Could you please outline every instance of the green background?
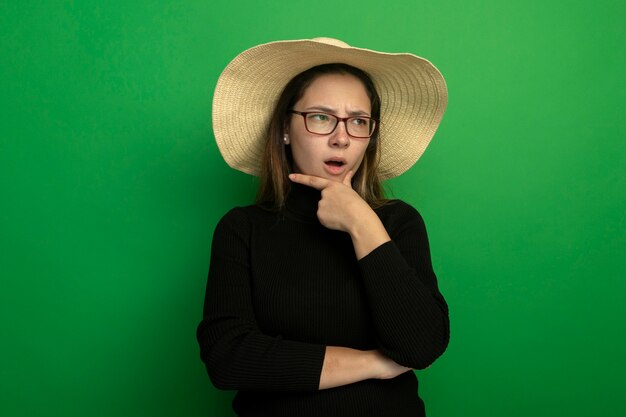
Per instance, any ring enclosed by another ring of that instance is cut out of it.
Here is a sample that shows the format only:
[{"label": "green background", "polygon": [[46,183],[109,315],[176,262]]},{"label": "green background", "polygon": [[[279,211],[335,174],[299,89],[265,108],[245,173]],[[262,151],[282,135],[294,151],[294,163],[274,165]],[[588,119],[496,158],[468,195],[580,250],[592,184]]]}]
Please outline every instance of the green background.
[{"label": "green background", "polygon": [[227,168],[212,138],[210,110],[213,89],[220,72],[237,53],[256,44],[275,40],[331,36],[361,47],[392,52],[410,51],[433,61],[448,79],[449,107],[436,137],[418,164],[401,177],[388,183],[389,193],[418,207],[427,222],[436,272],[451,309],[452,337],[448,352],[428,370],[418,372],[429,416],[624,416],[626,384],[626,239],[625,6],[623,1],[408,1],[312,2],[107,0],[101,1],[0,2],[0,277],[0,416],[230,416],[231,393],[214,390],[199,359],[194,330],[200,320],[212,231],[217,221],[231,206],[250,203],[256,185],[252,178]]}]

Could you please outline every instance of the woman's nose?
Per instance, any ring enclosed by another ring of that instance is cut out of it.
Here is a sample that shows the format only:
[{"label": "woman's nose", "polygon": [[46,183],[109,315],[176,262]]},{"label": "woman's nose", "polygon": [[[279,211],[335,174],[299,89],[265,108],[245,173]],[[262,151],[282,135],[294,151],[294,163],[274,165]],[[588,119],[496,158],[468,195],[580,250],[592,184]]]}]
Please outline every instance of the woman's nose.
[{"label": "woman's nose", "polygon": [[335,131],[330,135],[329,142],[330,146],[334,147],[338,147],[342,148],[350,146],[350,138],[347,132],[346,128],[345,121],[340,121],[336,127]]}]

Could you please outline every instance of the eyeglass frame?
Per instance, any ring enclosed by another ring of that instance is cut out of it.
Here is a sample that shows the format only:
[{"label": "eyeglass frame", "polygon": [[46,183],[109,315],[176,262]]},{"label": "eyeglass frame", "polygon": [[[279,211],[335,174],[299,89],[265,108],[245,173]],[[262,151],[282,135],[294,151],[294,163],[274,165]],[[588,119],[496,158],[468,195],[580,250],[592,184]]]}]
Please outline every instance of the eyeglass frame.
[{"label": "eyeglass frame", "polygon": [[[304,121],[305,128],[309,133],[322,136],[332,134],[336,129],[340,122],[343,122],[347,133],[351,137],[359,139],[370,139],[376,132],[378,128],[379,124],[379,120],[371,117],[362,115],[358,115],[346,117],[340,117],[331,113],[320,111],[301,112],[294,110],[289,110],[288,113],[298,114],[303,117]],[[334,117],[337,121],[335,125],[331,131],[327,133],[319,133],[313,132],[308,128],[307,119],[307,114],[322,114]],[[370,136],[356,136],[349,133],[348,128],[347,121],[350,119],[354,119],[357,118],[365,118],[370,120],[370,122],[374,122],[374,126],[371,130]]]}]

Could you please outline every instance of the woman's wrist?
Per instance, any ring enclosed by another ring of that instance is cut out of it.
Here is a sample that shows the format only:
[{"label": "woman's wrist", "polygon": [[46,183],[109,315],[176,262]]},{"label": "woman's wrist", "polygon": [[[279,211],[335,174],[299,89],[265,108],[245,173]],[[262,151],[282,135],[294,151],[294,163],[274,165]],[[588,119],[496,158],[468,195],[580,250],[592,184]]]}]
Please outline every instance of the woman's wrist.
[{"label": "woman's wrist", "polygon": [[325,389],[349,384],[369,379],[379,378],[383,370],[382,363],[378,353],[373,350],[366,351],[343,347],[327,346],[320,379],[319,389]]},{"label": "woman's wrist", "polygon": [[394,378],[399,375],[411,370],[411,369],[404,366],[400,365],[394,361],[377,350],[373,351],[372,350],[373,358],[370,370],[371,369],[373,373],[373,378],[380,379],[389,379]]},{"label": "woman's wrist", "polygon": [[372,209],[371,212],[359,218],[354,222],[348,232],[351,237],[357,258],[360,259],[364,257],[377,247],[391,240],[384,226],[374,211]]},{"label": "woman's wrist", "polygon": [[367,354],[366,357],[367,364],[366,365],[370,372],[372,379],[385,379],[387,374],[386,373],[386,369],[384,365],[384,358],[382,354],[377,350],[366,351]]}]

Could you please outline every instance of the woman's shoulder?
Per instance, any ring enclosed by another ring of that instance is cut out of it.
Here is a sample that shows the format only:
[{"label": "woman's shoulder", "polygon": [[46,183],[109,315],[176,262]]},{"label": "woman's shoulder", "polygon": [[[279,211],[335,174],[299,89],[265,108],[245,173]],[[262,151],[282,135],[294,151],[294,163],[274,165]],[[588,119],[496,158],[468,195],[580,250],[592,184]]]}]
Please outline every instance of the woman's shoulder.
[{"label": "woman's shoulder", "polygon": [[221,218],[218,223],[218,226],[223,225],[227,225],[243,227],[249,226],[260,221],[275,217],[276,212],[262,205],[254,204],[250,205],[242,206],[236,206],[227,211]]},{"label": "woman's shoulder", "polygon": [[379,207],[375,209],[376,213],[380,216],[399,218],[408,218],[421,217],[419,211],[412,205],[402,200],[398,199],[389,199],[391,200],[386,200],[384,204]]}]

